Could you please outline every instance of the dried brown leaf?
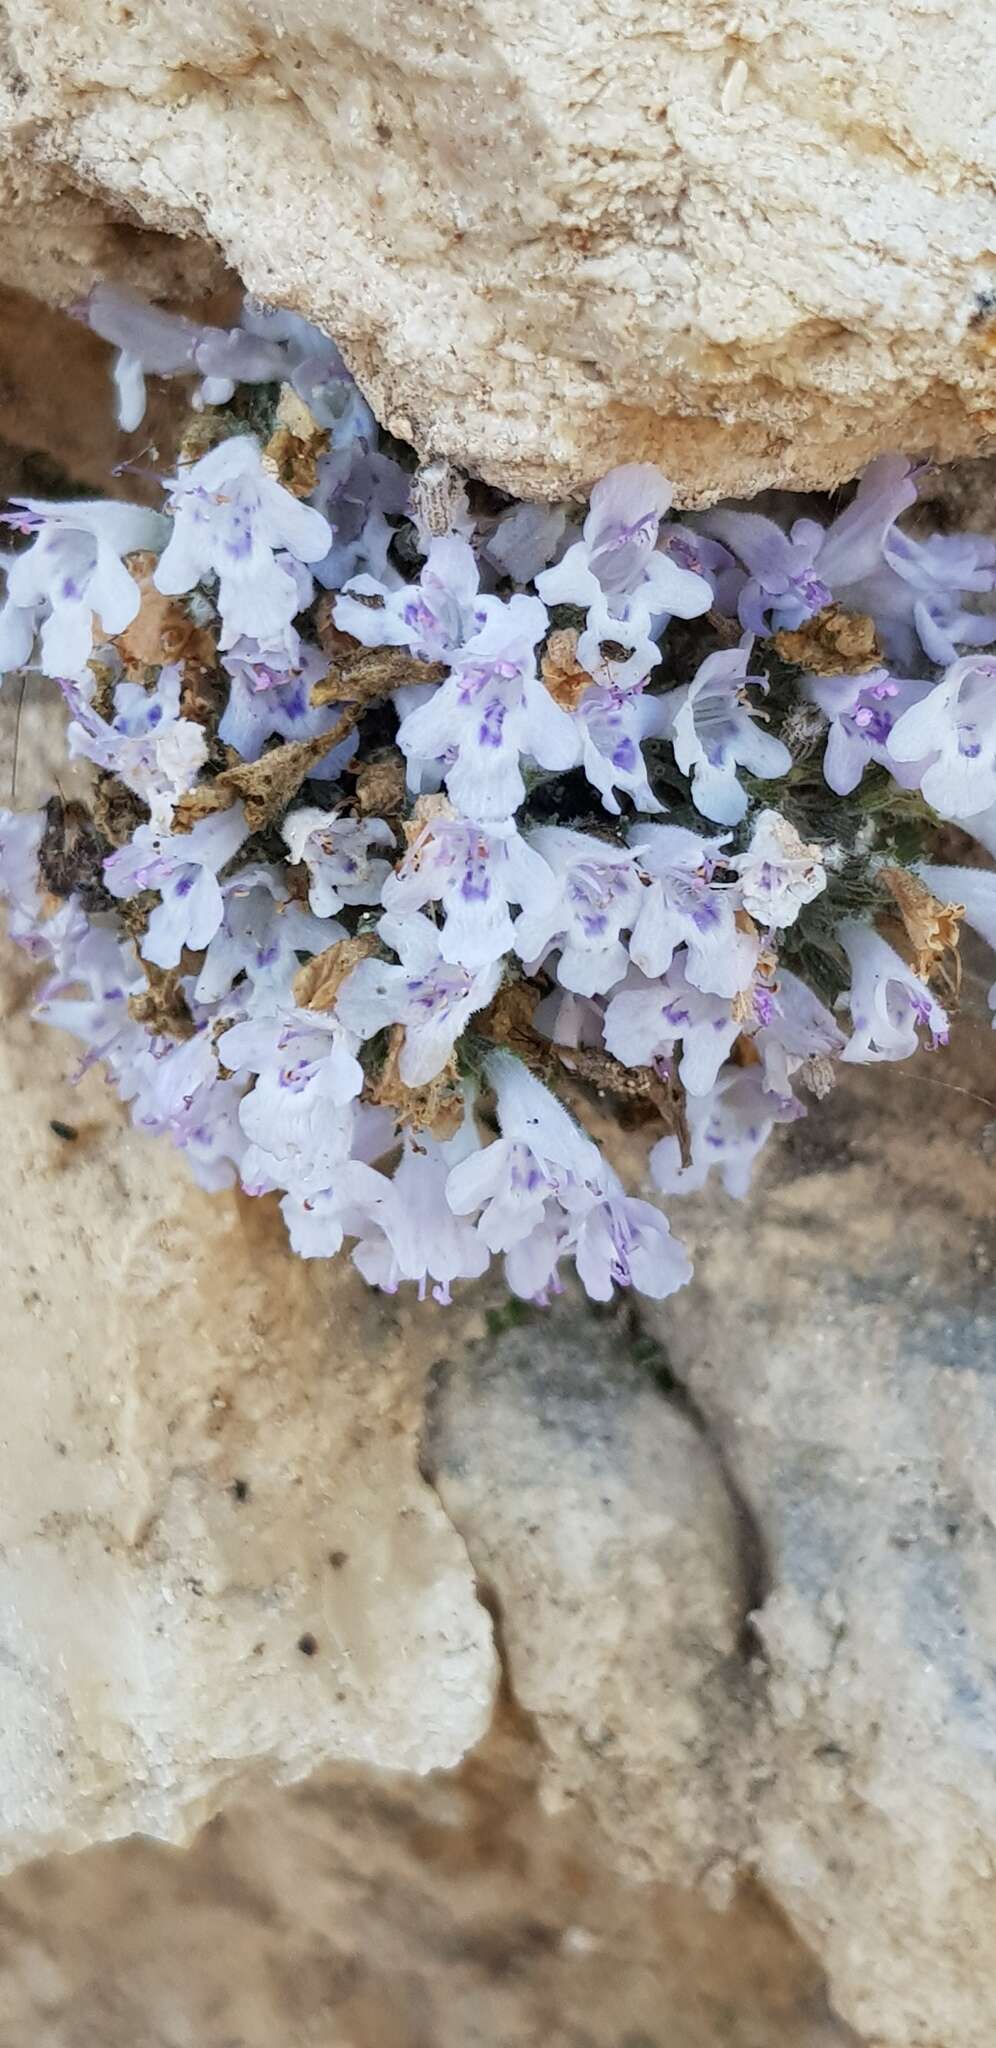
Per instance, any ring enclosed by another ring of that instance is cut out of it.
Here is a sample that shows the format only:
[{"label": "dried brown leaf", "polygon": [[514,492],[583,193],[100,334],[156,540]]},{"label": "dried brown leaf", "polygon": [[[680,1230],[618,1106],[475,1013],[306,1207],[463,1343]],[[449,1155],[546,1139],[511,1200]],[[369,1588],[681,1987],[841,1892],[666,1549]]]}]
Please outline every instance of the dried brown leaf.
[{"label": "dried brown leaf", "polygon": [[452,1056],[440,1073],[424,1086],[411,1087],[400,1078],[399,1062],[405,1039],[404,1027],[396,1024],[390,1031],[387,1056],[379,1073],[367,1090],[367,1099],[375,1105],[391,1109],[403,1125],[416,1132],[427,1130],[440,1140],[454,1136],[463,1119],[464,1104],[456,1062]]},{"label": "dried brown leaf", "polygon": [[292,984],[295,1003],[301,1008],[322,1012],[331,1010],[341,986],[361,960],[374,956],[378,951],[378,940],[372,932],[340,940],[304,964],[295,975]]},{"label": "dried brown leaf", "polygon": [[141,592],[138,613],[132,623],[110,641],[120,653],[127,676],[140,679],[147,669],[174,662],[191,663],[200,668],[212,668],[216,657],[215,639],[207,628],[196,626],[176,598],[165,596],[155,588],[153,577],[157,559],[153,553],[141,552],[126,557],[126,563]]},{"label": "dried brown leaf", "polygon": [[919,876],[904,868],[884,867],[878,876],[895,903],[897,915],[879,920],[883,933],[923,980],[940,979],[953,997],[957,995],[961,980],[960,927],[964,914],[964,906],[938,900]]},{"label": "dried brown leaf", "polygon": [[448,672],[444,664],[421,661],[404,648],[391,647],[361,648],[334,661],[327,675],[313,686],[310,701],[313,706],[349,702],[365,707],[383,700],[396,689],[407,684],[441,683]]},{"label": "dried brown leaf", "polygon": [[168,1036],[178,1040],[187,1040],[195,1034],[196,1028],[181,985],[181,976],[188,971],[187,966],[165,970],[143,960],[142,965],[148,982],[145,990],[128,998],[129,1014],[156,1035]]},{"label": "dried brown leaf", "polygon": [[270,750],[254,763],[244,763],[227,768],[211,782],[202,785],[181,798],[174,811],[174,831],[189,832],[200,818],[242,800],[250,832],[259,832],[278,822],[314,766],[343,739],[355,721],[355,711],[347,709],[328,733],[310,741],[286,743]]},{"label": "dried brown leaf", "polygon": [[276,427],[264,450],[263,460],[270,473],[294,496],[304,498],[312,495],[318,484],[318,462],[329,446],[329,433],[318,425],[306,404],[288,383],[281,386],[276,412]]},{"label": "dried brown leaf", "polygon": [[862,674],[882,666],[884,658],[873,620],[865,615],[846,612],[836,605],[830,605],[815,615],[797,630],[774,633],[773,644],[781,658],[812,674],[826,676]]},{"label": "dried brown leaf", "polygon": [[541,674],[545,687],[558,704],[568,711],[575,709],[588,689],[592,687],[594,679],[577,659],[578,635],[577,629],[566,627],[556,629],[550,634],[540,660]]},{"label": "dried brown leaf", "polygon": [[386,818],[396,817],[404,807],[407,792],[406,763],[400,751],[389,747],[371,757],[356,773],[355,788],[357,807],[361,815],[374,815]]},{"label": "dried brown leaf", "polygon": [[132,838],[137,828],[148,820],[148,809],[141,799],[113,774],[98,771],[91,798],[92,812],[95,825],[112,847],[121,847]]}]

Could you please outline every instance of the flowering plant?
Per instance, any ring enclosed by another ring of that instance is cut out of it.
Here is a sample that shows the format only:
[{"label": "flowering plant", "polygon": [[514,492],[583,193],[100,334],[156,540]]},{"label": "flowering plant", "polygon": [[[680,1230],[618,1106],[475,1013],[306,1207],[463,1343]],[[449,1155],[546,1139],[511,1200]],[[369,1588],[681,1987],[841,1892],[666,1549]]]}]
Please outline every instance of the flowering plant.
[{"label": "flowering plant", "polygon": [[249,305],[234,330],[200,327],[98,286],[83,314],[116,348],[121,421],[141,420],[146,374],[197,377],[194,414],[160,513],[118,502],[16,503],[0,630],[0,665],[55,677],[68,706],[67,751],[94,769],[89,803],[0,814],[0,882],[14,938],[47,966],[36,1014],[79,1038],[145,1130],[171,1136],[203,1186],[278,1194],[294,1251],[330,1257],[348,1240],[358,1270],[388,1291],[409,1280],[441,1301],[500,1254],[514,1292],[545,1303],[569,1263],[597,1301],[628,1285],[661,1298],[686,1281],[691,1264],[656,1201],[630,1193],[583,1124],[594,1095],[647,1134],[647,1190],[678,1197],[716,1173],[740,1197],[765,1139],[832,1086],[835,1061],[891,1061],[946,1040],[961,918],[996,946],[996,875],[931,856],[942,820],[996,852],[996,624],[977,604],[996,585],[996,546],[976,536],[920,538],[897,523],[917,497],[912,466],[898,456],[873,463],[843,507],[824,519],[804,500],[785,521],[733,506],[673,521],[670,485],[653,465],[627,464],[594,486],[587,507],[518,504],[384,438],[332,344],[302,320]]}]

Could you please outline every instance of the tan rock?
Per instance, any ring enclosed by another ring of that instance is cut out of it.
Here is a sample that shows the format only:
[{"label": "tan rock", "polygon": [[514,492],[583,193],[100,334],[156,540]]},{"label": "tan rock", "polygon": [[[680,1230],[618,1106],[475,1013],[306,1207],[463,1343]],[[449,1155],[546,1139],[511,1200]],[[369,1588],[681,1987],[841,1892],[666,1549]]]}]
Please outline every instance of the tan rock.
[{"label": "tan rock", "polygon": [[595,0],[502,8],[397,0],[359,14],[339,0],[116,10],[74,0],[9,0],[7,235],[25,255],[20,283],[62,294],[88,270],[119,271],[99,209],[219,245],[253,291],[307,313],[341,339],[379,413],[396,434],[526,493],[574,489],[622,458],[658,459],[688,505],[773,484],[830,484],[891,446],[949,456],[982,451],[996,439],[991,84],[996,55],[996,17],[983,0],[842,10],[835,0],[762,0],[753,8],[636,0],[609,12]]},{"label": "tan rock", "polygon": [[[29,1020],[27,973],[6,945],[2,964],[5,1211],[3,1277],[0,1583],[0,1865],[136,1831],[183,1840],[239,1786],[262,1774],[290,1780],[333,1758],[420,1772],[457,1762],[489,1725],[497,1667],[466,1550],[416,1466],[425,1357],[440,1340],[441,1310],[413,1315],[370,1293],[349,1268],[292,1259],[272,1204],[201,1193],[169,1146],[133,1133],[96,1071],[70,1088],[77,1048]],[[27,759],[25,797],[41,766]]]},{"label": "tan rock", "polygon": [[215,1821],[183,1855],[140,1839],[33,1864],[0,1884],[0,2040],[9,2048],[133,2048],[187,2042],[203,2048],[567,2048],[857,2048],[852,2034],[829,2016],[818,1971],[779,1914],[751,1888],[724,1915],[712,1912],[698,1895],[657,1885],[629,1886],[600,1861],[598,1840],[578,1809],[551,1819],[535,1797],[540,1752],[521,1716],[511,1709],[460,1771],[414,1780],[393,1774],[326,1772],[293,1791],[262,1789]]},{"label": "tan rock", "polygon": [[545,1757],[539,1785],[545,1806],[554,1813],[577,1803],[595,1816],[609,1860],[632,1876],[703,1885],[716,1898],[727,1899],[743,1833],[729,1766],[739,1769],[749,1720],[750,1681],[738,1649],[751,1586],[740,1519],[713,1452],[689,1414],[669,1401],[647,1366],[636,1362],[624,1320],[598,1324],[588,1309],[558,1308],[435,1370],[425,1438],[424,1458],[447,1512],[464,1535],[482,1587],[497,1605],[508,1672],[516,1703],[530,1715]]},{"label": "tan rock", "polygon": [[676,1371],[686,1380],[751,1508],[761,1537],[765,1579],[756,1626],[768,1677],[757,1724],[756,1865],[762,1880],[824,1963],[834,2006],[863,2035],[894,2048],[989,2048],[996,2033],[996,1992],[988,1965],[996,1849],[996,1796],[991,1761],[996,1734],[996,1563],[993,1555],[996,1332],[993,1043],[983,992],[986,981],[967,976],[952,1049],[894,1068],[845,1071],[835,1091],[771,1148],[755,1193],[741,1206],[716,1195],[671,1205],[675,1227],[692,1240],[698,1265],[694,1284],[654,1316]]}]

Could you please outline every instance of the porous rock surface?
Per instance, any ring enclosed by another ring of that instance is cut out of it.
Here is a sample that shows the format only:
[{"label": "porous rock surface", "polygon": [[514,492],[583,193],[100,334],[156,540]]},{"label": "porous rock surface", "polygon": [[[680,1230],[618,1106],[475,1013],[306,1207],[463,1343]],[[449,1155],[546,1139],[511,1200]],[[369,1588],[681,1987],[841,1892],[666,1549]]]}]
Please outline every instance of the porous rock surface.
[{"label": "porous rock surface", "polygon": [[224,0],[126,10],[108,0],[8,0],[1,271],[16,284],[64,300],[96,271],[158,279],[164,252],[134,246],[135,221],[219,248],[254,292],[307,313],[339,338],[380,416],[398,434],[519,491],[556,495],[631,457],[659,460],[687,505],[776,484],[828,486],[888,447],[943,456],[981,453],[996,440],[996,362],[993,345],[996,16],[985,0],[844,4],[837,0],[618,0],[500,0],[391,0],[360,10],[342,0]]},{"label": "porous rock surface", "polygon": [[[435,1335],[382,1305],[349,1270],[289,1259],[280,1218],[269,1206],[201,1193],[176,1154],[134,1132],[95,1069],[74,1089],[75,1046],[61,1034],[41,1034],[27,1012],[31,977],[6,944],[0,981],[5,1183],[0,1431],[0,1865],[137,1831],[184,1840],[240,1786],[261,1775],[293,1780],[331,1759],[418,1771],[455,1764],[490,1724],[497,1657],[465,1547],[417,1467],[425,1351]],[[18,772],[22,803],[35,795],[52,729],[33,705]]]},{"label": "porous rock surface", "polygon": [[742,1846],[741,1777],[749,1732],[750,1694],[739,1665],[743,1623],[750,1596],[741,1522],[714,1452],[692,1418],[668,1400],[627,1344],[625,1327],[583,1311],[559,1313],[549,1332],[531,1323],[435,1366],[422,1455],[444,1506],[466,1539],[481,1585],[497,1603],[509,1682],[519,1707],[531,1716],[544,1754],[539,1790],[547,1809],[557,1812],[580,1798],[602,1827],[608,1859],[631,1875],[696,1885],[725,1900]]},{"label": "porous rock surface", "polygon": [[835,2007],[863,2034],[894,2048],[990,2048],[996,2033],[996,1984],[989,1968],[996,1889],[996,1203],[996,1103],[984,977],[968,977],[951,1049],[895,1070],[858,1069],[772,1149],[749,1202],[675,1203],[671,1222],[695,1247],[696,1281],[652,1317],[756,1523],[766,1586],[755,1620],[761,1656],[751,1799],[755,1865],[764,1883],[824,1962]]}]

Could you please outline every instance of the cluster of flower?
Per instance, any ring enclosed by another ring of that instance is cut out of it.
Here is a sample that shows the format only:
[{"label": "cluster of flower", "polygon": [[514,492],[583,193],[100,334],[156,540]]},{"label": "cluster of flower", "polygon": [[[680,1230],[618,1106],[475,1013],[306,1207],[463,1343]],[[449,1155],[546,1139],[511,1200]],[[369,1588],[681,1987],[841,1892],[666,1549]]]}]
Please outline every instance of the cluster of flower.
[{"label": "cluster of flower", "polygon": [[15,938],[51,967],[36,1014],[84,1041],[84,1065],[100,1060],[142,1130],[170,1134],[205,1187],[279,1193],[293,1248],[304,1257],[333,1255],[347,1238],[360,1272],[385,1290],[409,1279],[441,1300],[501,1252],[514,1291],[544,1302],[568,1261],[596,1300],[627,1284],[660,1298],[687,1280],[690,1263],[655,1202],[633,1198],[571,1111],[590,1089],[656,1123],[649,1178],[664,1195],[699,1189],[713,1166],[738,1196],[771,1129],[805,1113],[794,1086],[825,1093],[836,1061],[897,1060],[948,1035],[936,988],[962,916],[996,945],[996,876],[982,867],[929,866],[921,857],[940,819],[996,852],[996,659],[974,651],[996,640],[996,619],[970,606],[996,584],[996,546],[971,535],[917,538],[896,524],[917,494],[905,459],[878,460],[830,523],[727,508],[672,522],[668,482],[649,464],[621,467],[595,486],[587,509],[510,502],[384,441],[333,345],[296,317],[248,308],[234,331],[197,327],[102,286],[83,312],[116,347],[122,423],[142,419],[145,371],[200,378],[190,430],[161,514],[123,503],[18,501],[9,519],[27,542],[7,557],[0,667],[56,677],[69,707],[68,752],[95,765],[85,889],[52,856],[59,812],[0,813],[0,881]]}]

